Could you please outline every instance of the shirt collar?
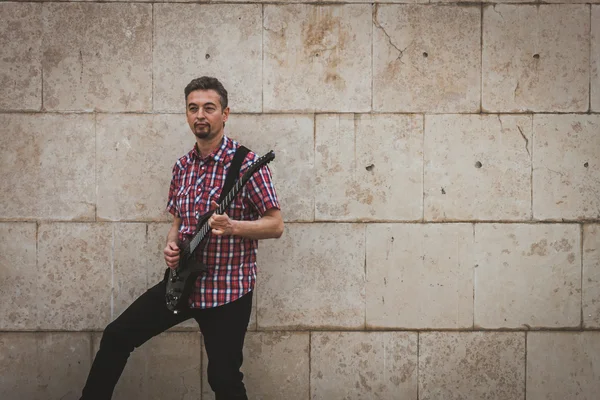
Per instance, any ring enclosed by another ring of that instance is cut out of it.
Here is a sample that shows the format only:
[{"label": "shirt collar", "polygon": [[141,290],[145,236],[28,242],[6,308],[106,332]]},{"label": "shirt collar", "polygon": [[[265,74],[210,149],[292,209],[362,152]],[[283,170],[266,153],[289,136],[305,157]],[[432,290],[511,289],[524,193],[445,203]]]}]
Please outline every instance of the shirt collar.
[{"label": "shirt collar", "polygon": [[226,159],[229,154],[228,149],[232,147],[231,140],[225,134],[220,146],[217,148],[210,154],[204,158],[202,158],[196,144],[194,146],[191,152],[193,158],[200,160],[205,162],[211,159],[217,162],[225,163]]}]

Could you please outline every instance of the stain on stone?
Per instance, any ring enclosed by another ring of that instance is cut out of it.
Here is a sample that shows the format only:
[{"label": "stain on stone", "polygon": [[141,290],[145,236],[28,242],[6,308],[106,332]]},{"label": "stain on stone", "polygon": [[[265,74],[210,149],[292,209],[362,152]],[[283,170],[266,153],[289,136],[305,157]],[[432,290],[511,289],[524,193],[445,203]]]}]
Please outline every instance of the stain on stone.
[{"label": "stain on stone", "polygon": [[371,164],[369,165],[364,168],[368,171],[372,171],[374,168],[374,164]]},{"label": "stain on stone", "polygon": [[585,168],[588,168],[589,167],[589,163],[587,162],[585,162],[584,165]]},{"label": "stain on stone", "polygon": [[534,255],[545,256],[547,253],[547,246],[548,244],[546,239],[542,239],[542,240],[538,242],[531,245],[529,253],[526,254],[529,256]]},{"label": "stain on stone", "polygon": [[482,163],[479,161],[478,160],[475,164],[475,167],[479,169],[480,168],[482,167]]},{"label": "stain on stone", "polygon": [[441,191],[442,194],[446,194],[446,192],[444,188],[442,186]]},{"label": "stain on stone", "polygon": [[561,251],[566,252],[571,251],[573,247],[569,241],[564,238],[560,240],[560,241],[552,243],[552,247],[557,251]]}]

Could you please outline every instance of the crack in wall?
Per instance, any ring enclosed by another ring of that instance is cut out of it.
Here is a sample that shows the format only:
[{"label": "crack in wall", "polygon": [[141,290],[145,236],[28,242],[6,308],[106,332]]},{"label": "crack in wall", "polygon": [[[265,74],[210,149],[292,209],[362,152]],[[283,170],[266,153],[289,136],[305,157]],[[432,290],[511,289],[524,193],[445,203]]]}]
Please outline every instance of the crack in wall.
[{"label": "crack in wall", "polygon": [[410,45],[403,49],[401,49],[396,45],[393,42],[391,37],[379,22],[377,18],[378,6],[378,4],[376,4],[373,11],[372,20],[374,25],[381,30],[386,37],[389,44],[391,46],[400,53],[399,54],[397,58],[397,60],[398,60],[403,64],[402,58],[404,54],[404,53],[410,46]]},{"label": "crack in wall", "polygon": [[524,134],[521,127],[518,124],[517,127],[522,137],[525,141],[525,147],[527,152],[529,156],[531,156],[530,152],[528,148],[529,141],[527,137]]}]

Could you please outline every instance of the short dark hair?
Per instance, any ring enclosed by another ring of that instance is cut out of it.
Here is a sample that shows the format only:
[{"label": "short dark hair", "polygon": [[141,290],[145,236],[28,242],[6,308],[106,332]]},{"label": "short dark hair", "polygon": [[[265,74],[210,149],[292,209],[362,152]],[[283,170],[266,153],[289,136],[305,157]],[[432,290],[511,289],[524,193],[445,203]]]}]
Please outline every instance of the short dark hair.
[{"label": "short dark hair", "polygon": [[187,104],[187,99],[189,94],[194,91],[199,90],[214,90],[219,94],[220,98],[220,102],[223,110],[227,108],[228,102],[228,95],[227,91],[219,80],[213,77],[204,76],[194,79],[184,88],[186,104]]}]

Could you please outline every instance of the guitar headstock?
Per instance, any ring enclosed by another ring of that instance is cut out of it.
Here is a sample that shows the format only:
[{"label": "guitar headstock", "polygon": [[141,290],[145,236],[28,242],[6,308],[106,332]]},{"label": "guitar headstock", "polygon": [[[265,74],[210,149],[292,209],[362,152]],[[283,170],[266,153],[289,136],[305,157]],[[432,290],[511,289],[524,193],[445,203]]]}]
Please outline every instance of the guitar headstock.
[{"label": "guitar headstock", "polygon": [[246,172],[245,171],[244,177],[249,177],[255,173],[258,169],[269,163],[275,159],[275,154],[273,150],[272,150],[267,153],[259,158],[250,166]]}]

